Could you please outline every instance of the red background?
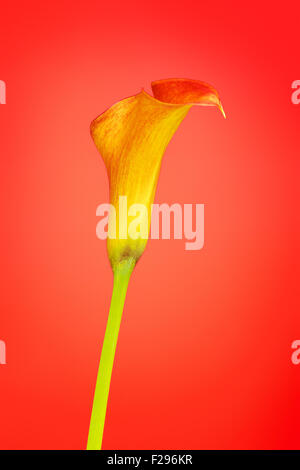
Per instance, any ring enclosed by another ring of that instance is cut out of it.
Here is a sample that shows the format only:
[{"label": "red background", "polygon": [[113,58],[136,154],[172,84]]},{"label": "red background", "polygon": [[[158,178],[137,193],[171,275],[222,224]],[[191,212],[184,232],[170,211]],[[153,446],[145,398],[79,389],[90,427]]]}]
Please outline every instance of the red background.
[{"label": "red background", "polygon": [[7,105],[0,105],[1,199],[1,311],[0,338],[7,343],[7,365],[0,365],[0,446],[4,449],[46,449],[85,448],[95,382],[112,287],[112,275],[106,254],[105,242],[96,239],[96,206],[108,200],[108,185],[105,169],[88,132],[91,120],[118,100],[149,87],[151,80],[172,77],[186,77],[208,81],[219,90],[228,118],[226,122],[216,109],[193,108],[169,145],[162,166],[156,202],[205,203],[205,247],[199,252],[184,251],[184,241],[150,241],[133,275],[128,292],[113,373],[103,448],[108,449],[223,449],[300,448],[299,403],[300,367],[291,363],[291,342],[300,337],[299,304],[299,190],[299,136],[300,106],[291,104],[291,82],[299,78],[299,3],[293,0],[286,6],[272,2],[224,2],[174,1],[130,2],[70,1],[1,3],[0,78],[7,83]]}]

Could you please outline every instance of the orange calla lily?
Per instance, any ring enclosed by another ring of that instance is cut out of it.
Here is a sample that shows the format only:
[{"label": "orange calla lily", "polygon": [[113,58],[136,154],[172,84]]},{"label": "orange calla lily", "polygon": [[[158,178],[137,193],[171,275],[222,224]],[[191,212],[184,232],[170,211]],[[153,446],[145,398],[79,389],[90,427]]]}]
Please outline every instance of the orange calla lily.
[{"label": "orange calla lily", "polygon": [[102,439],[111,374],[118,334],[127,287],[132,270],[145,248],[150,227],[150,217],[143,213],[139,219],[140,226],[147,227],[137,238],[132,236],[129,229],[132,215],[120,214],[119,205],[119,198],[126,195],[128,208],[134,204],[147,208],[147,214],[151,214],[151,207],[155,194],[162,158],[168,144],[179,125],[193,105],[208,106],[217,106],[225,116],[218,93],[212,86],[196,80],[182,79],[169,79],[152,82],[153,97],[144,91],[116,103],[91,123],[91,135],[106,165],[110,188],[110,202],[116,209],[116,219],[109,218],[109,233],[115,232],[115,238],[108,237],[107,246],[109,259],[114,273],[114,285],[110,311],[102,351],[96,387],[87,449],[101,449]]}]

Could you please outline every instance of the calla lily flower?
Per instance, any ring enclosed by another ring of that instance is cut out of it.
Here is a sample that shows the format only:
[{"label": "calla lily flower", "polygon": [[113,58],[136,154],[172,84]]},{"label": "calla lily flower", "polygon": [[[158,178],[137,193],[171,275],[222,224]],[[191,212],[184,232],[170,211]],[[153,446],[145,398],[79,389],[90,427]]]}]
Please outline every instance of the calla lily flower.
[{"label": "calla lily flower", "polygon": [[[111,304],[101,356],[96,386],[87,449],[101,449],[106,410],[112,369],[118,334],[129,279],[136,263],[142,254],[146,246],[150,225],[151,206],[154,200],[161,163],[166,147],[180,124],[192,106],[215,106],[225,115],[217,91],[210,85],[197,80],[181,79],[168,79],[152,82],[153,97],[144,91],[116,103],[91,123],[91,135],[105,163],[109,179],[110,203],[115,209],[114,217],[109,216],[107,247],[109,258],[114,275],[114,284]],[[141,211],[139,219],[140,235],[135,237],[130,231],[130,225],[135,215],[120,210],[119,203],[123,196],[127,196],[127,207],[144,207],[146,212]]]}]

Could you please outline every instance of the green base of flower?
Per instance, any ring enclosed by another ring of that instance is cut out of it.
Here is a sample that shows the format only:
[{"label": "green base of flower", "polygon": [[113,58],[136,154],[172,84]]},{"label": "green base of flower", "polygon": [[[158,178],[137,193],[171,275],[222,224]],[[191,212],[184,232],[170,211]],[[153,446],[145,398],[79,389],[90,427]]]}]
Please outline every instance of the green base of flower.
[{"label": "green base of flower", "polygon": [[127,289],[130,277],[135,265],[135,261],[132,257],[127,260],[123,260],[114,270],[114,282],[110,309],[104,339],[97,378],[88,438],[87,450],[100,450],[102,446],[102,442],[109,391],[113,365],[118,336],[123,310]]}]

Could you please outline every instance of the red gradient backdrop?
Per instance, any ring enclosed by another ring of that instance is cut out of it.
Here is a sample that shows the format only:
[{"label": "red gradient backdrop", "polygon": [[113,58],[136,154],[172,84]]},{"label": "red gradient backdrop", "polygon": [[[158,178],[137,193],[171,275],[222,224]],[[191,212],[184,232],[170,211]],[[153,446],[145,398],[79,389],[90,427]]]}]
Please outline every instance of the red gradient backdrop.
[{"label": "red gradient backdrop", "polygon": [[108,449],[257,449],[300,448],[299,403],[300,367],[291,363],[291,342],[300,338],[299,301],[299,143],[300,106],[291,104],[291,82],[299,78],[299,2],[291,1],[288,7],[274,2],[242,2],[160,1],[144,2],[59,1],[44,3],[33,1],[1,2],[0,79],[7,83],[7,105],[0,105],[1,199],[1,307],[0,338],[7,343],[7,365],[0,365],[0,446],[4,449],[85,449],[97,370],[111,294],[112,276],[104,243],[96,238],[96,205],[108,201],[108,185],[105,169],[88,132],[91,120],[118,100],[149,87],[151,80],[172,77],[188,77],[206,81],[218,88],[228,117],[225,121],[216,109],[193,108],[169,145],[162,166],[156,202],[205,203],[205,247],[199,252],[184,251],[184,241],[150,241],[133,275],[128,292],[113,373],[103,448]]}]

